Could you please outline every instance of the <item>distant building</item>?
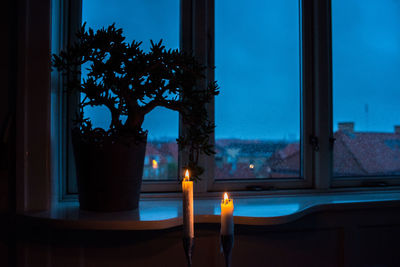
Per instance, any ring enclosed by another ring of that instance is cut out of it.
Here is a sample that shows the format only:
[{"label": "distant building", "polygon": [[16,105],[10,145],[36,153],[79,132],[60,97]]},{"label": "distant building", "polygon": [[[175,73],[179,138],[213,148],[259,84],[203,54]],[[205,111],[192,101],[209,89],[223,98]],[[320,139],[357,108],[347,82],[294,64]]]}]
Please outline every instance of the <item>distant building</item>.
[{"label": "distant building", "polygon": [[333,135],[336,139],[334,147],[334,176],[353,176],[396,175],[400,175],[400,127],[395,125],[395,131],[391,133],[367,132],[355,132],[353,123],[339,124],[339,130]]},{"label": "distant building", "polygon": [[216,141],[216,160],[215,179],[222,179],[257,178],[264,178],[264,174],[263,167],[276,150],[283,149],[287,143],[281,142],[254,140],[226,139],[220,139]]},{"label": "distant building", "polygon": [[[348,123],[339,123],[338,131],[334,133],[335,141],[333,155],[333,168],[334,176],[371,176],[400,175],[400,126],[395,126],[395,131],[391,133],[367,132],[354,132],[354,123],[350,122]],[[276,152],[270,159],[267,164],[266,168],[271,168],[270,177],[274,178],[285,177],[298,176],[300,163],[300,148],[298,144],[289,144],[284,149]]]},{"label": "distant building", "polygon": [[291,143],[282,149],[275,152],[269,159],[263,167],[264,171],[263,173],[265,178],[272,178],[295,177],[300,177],[300,143],[296,142],[297,143]]},{"label": "distant building", "polygon": [[[215,174],[215,179],[243,179],[300,177],[300,156],[301,151],[299,142],[292,143],[254,140],[221,139],[216,141]],[[338,131],[334,133],[335,142],[333,167],[334,176],[351,176],[400,175],[400,126],[396,126],[394,132],[390,133],[366,132],[354,132],[354,122],[339,123]],[[176,179],[178,171],[178,148],[175,141],[169,142],[151,142],[147,144],[143,178],[156,180],[165,179]]]}]

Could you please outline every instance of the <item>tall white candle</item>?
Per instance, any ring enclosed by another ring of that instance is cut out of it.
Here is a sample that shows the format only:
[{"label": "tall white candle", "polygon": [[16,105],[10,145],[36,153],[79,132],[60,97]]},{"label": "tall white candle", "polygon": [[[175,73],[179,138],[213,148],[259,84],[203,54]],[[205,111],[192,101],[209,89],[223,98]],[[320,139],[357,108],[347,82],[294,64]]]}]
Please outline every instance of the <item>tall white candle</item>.
[{"label": "tall white candle", "polygon": [[224,193],[224,198],[221,203],[221,235],[233,235],[234,233],[234,228],[233,211],[234,209],[233,200],[229,198],[227,193]]},{"label": "tall white candle", "polygon": [[182,182],[183,202],[183,219],[184,237],[187,237],[194,238],[194,229],[193,196],[193,181],[190,181],[189,172],[190,171],[186,170],[185,175],[185,176]]}]

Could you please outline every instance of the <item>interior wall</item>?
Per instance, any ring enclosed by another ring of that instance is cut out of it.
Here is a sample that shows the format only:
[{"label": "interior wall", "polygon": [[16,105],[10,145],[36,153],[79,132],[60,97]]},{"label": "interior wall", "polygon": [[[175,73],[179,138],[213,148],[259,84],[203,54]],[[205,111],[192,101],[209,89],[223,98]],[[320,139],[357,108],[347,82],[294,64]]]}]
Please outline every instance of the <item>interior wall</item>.
[{"label": "interior wall", "polygon": [[10,187],[14,189],[13,185],[15,170],[15,121],[16,105],[17,83],[17,63],[16,59],[17,53],[17,6],[16,1],[7,0],[0,12],[3,28],[2,36],[5,38],[0,43],[1,47],[1,51],[4,51],[3,55],[0,60],[1,67],[0,78],[1,82],[0,91],[0,214],[12,209],[13,203],[13,194],[10,194]]},{"label": "interior wall", "polygon": [[[32,169],[32,175],[37,175],[37,179],[48,179],[48,175],[42,175],[37,169],[43,170],[42,166],[50,161],[38,155],[49,155],[44,153],[35,153],[46,149],[44,140],[48,139],[48,130],[46,116],[49,102],[42,94],[49,89],[50,59],[49,49],[50,7],[49,1],[17,0],[7,0],[2,2],[1,14],[2,36],[1,48],[3,55],[0,60],[1,68],[0,77],[1,81],[0,90],[0,266],[16,266],[16,238],[15,217],[17,202],[17,171],[20,178],[19,192],[21,211],[25,208],[26,201],[25,172],[26,163],[29,162]],[[31,198],[36,200],[31,202],[35,204],[46,197],[44,183],[38,183],[29,193]],[[26,140],[27,128],[30,129],[32,139],[29,140],[30,149],[26,149]],[[29,106],[29,110],[24,108],[28,105],[28,91],[31,96]],[[26,117],[30,117],[31,124],[27,127]],[[17,124],[19,128],[19,142],[17,142]],[[17,156],[19,160],[19,167],[17,167]],[[35,161],[40,164],[31,164]]]},{"label": "interior wall", "polygon": [[2,69],[0,76],[2,82],[0,88],[0,213],[15,213],[17,204],[20,211],[42,209],[48,207],[49,184],[49,171],[50,158],[49,147],[50,131],[49,127],[50,121],[49,109],[50,105],[50,32],[51,22],[50,18],[51,10],[50,0],[41,1],[23,0],[7,0],[2,4],[1,15],[3,28],[1,46],[4,54],[0,61]]},{"label": "interior wall", "polygon": [[17,1],[9,0],[2,2],[2,7],[0,10],[0,17],[2,28],[2,40],[0,43],[1,50],[3,54],[0,60],[1,69],[0,74],[1,85],[0,86],[0,266],[10,266],[15,265],[15,261],[11,260],[15,254],[14,245],[15,238],[14,233],[13,215],[15,210],[15,122],[16,106],[17,84],[17,26],[18,22],[17,17]]}]

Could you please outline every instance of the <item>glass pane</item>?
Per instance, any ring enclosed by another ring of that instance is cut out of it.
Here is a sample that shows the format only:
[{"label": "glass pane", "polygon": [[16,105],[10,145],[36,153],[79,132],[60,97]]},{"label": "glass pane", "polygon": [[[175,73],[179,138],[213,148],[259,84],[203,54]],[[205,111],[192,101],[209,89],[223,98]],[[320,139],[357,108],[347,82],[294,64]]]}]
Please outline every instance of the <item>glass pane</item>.
[{"label": "glass pane", "polygon": [[220,0],[216,1],[215,32],[216,79],[221,87],[221,93],[216,98],[216,147],[217,151],[216,160],[216,179],[264,178],[300,177],[300,91],[299,26],[299,0],[268,1],[264,0],[248,1],[237,1]]},{"label": "glass pane", "polygon": [[[82,22],[87,22],[87,26],[96,29],[108,26],[115,22],[117,28],[122,28],[127,42],[134,40],[143,42],[141,47],[145,52],[149,51],[151,39],[157,42],[162,38],[164,44],[167,48],[175,49],[179,47],[179,0],[155,0],[151,1],[135,0],[117,0],[113,1],[105,0],[83,0]],[[178,164],[178,150],[176,142],[178,135],[178,126],[179,116],[177,112],[171,111],[164,108],[157,108],[145,117],[143,129],[148,131],[148,138],[143,175],[143,180],[176,180]],[[93,118],[94,127],[100,127],[107,129],[110,122],[110,115],[107,109],[99,107],[95,108],[88,108],[84,110],[86,116]]]},{"label": "glass pane", "polygon": [[334,148],[334,176],[371,176],[400,175],[400,127],[395,127],[400,124],[400,85],[399,81],[400,57],[400,1],[386,0],[379,1],[373,0],[360,1],[356,0],[332,0],[333,60],[333,129],[336,140]]}]

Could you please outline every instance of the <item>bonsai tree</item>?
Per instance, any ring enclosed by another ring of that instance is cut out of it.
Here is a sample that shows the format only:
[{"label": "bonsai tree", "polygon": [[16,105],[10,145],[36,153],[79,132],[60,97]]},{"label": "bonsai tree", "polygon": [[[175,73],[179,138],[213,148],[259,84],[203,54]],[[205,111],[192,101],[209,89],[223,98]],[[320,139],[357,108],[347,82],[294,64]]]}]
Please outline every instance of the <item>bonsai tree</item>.
[{"label": "bonsai tree", "polygon": [[[134,41],[130,43],[125,42],[122,29],[117,29],[114,24],[106,28],[95,31],[90,28],[86,32],[84,24],[77,34],[78,42],[64,50],[58,55],[53,55],[52,64],[64,77],[64,87],[68,92],[83,93],[81,98],[79,111],[74,124],[73,132],[86,142],[101,145],[105,143],[122,143],[128,146],[147,141],[147,132],[142,127],[145,116],[157,107],[164,107],[179,112],[186,129],[177,140],[179,151],[187,151],[189,158],[184,167],[191,169],[193,179],[198,179],[204,170],[198,165],[199,156],[203,153],[209,155],[215,153],[209,141],[210,136],[215,126],[209,119],[205,106],[219,93],[217,84],[213,82],[204,88],[198,88],[199,81],[204,79],[205,66],[198,63],[193,56],[177,50],[167,50],[163,45],[161,40],[157,43],[151,42],[150,52],[145,52],[140,48],[141,42]],[[93,127],[90,118],[85,117],[84,110],[86,106],[106,106],[111,113],[111,122],[108,130]],[[87,73],[81,81],[82,68],[86,68]]]}]

